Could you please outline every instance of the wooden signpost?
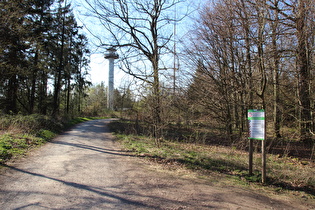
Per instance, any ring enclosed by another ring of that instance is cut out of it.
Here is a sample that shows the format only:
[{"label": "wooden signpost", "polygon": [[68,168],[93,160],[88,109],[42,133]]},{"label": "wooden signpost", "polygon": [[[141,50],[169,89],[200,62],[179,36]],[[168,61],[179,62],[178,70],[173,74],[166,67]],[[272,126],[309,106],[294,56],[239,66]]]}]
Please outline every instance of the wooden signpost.
[{"label": "wooden signpost", "polygon": [[262,142],[262,183],[266,183],[266,152],[265,150],[266,146],[265,144],[266,134],[265,111],[262,109],[250,109],[249,111],[248,109],[249,130],[249,137],[248,137],[250,141],[249,144],[249,174],[252,175],[253,169],[253,140],[261,140]]}]

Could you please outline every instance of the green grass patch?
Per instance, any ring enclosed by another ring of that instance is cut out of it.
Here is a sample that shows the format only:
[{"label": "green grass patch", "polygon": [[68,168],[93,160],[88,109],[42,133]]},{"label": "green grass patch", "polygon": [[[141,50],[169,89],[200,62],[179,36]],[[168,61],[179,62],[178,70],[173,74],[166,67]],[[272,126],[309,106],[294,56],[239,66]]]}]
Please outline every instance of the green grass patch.
[{"label": "green grass patch", "polygon": [[46,141],[48,141],[54,138],[57,134],[49,130],[43,129],[41,129],[37,134],[38,137],[44,139]]},{"label": "green grass patch", "polygon": [[3,134],[5,135],[0,135],[0,163],[2,163],[12,158],[13,157],[15,157],[26,154],[27,151],[31,148],[44,144],[45,140],[44,139],[27,134]]},{"label": "green grass patch", "polygon": [[67,122],[66,126],[70,127],[77,124],[87,121],[91,120],[94,118],[80,117],[76,117],[78,118],[71,119],[71,120]]}]

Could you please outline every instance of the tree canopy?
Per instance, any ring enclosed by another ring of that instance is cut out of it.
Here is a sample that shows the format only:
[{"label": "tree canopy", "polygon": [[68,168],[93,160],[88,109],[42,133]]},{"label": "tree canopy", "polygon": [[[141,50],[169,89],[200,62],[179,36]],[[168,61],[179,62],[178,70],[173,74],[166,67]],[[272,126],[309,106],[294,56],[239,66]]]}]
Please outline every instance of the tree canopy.
[{"label": "tree canopy", "polygon": [[87,38],[79,32],[81,28],[77,23],[71,10],[71,5],[62,0],[45,0],[41,1],[33,0],[6,0],[0,2],[0,70],[1,74],[0,81],[0,104],[2,112],[7,113],[23,113],[30,114],[35,113],[50,114],[56,117],[61,113],[70,114],[71,111],[80,109],[71,109],[78,105],[83,96],[84,89],[89,83],[87,79],[89,58],[88,57],[89,51],[87,47]]}]

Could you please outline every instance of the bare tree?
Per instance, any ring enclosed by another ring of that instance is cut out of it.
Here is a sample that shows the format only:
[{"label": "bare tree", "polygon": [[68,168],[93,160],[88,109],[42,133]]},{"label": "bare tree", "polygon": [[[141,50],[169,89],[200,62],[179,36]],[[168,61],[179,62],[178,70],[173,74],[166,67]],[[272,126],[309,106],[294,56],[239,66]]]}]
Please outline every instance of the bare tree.
[{"label": "bare tree", "polygon": [[312,30],[314,21],[314,10],[315,8],[314,1],[308,0],[288,1],[282,0],[275,4],[270,4],[270,8],[278,13],[282,20],[281,23],[291,30],[290,38],[293,42],[293,51],[291,56],[295,58],[296,66],[296,72],[298,83],[297,92],[299,109],[299,120],[301,140],[310,140],[310,132],[312,129],[312,119],[311,96],[311,74],[312,62],[311,58],[314,51],[314,42],[311,41],[314,34],[314,30]]},{"label": "bare tree", "polygon": [[151,93],[153,97],[152,104],[152,117],[154,129],[152,134],[156,137],[160,136],[159,128],[161,123],[161,98],[160,75],[160,70],[165,68],[161,59],[162,55],[170,52],[170,46],[172,40],[173,32],[171,23],[179,20],[182,18],[174,19],[172,14],[174,6],[185,1],[183,0],[102,0],[86,0],[90,11],[101,23],[103,27],[107,32],[109,36],[105,37],[98,37],[102,46],[109,46],[119,48],[122,54],[120,59],[122,64],[121,69],[127,73],[141,80],[150,85],[152,89]]},{"label": "bare tree", "polygon": [[310,134],[311,128],[311,109],[310,86],[310,61],[308,55],[308,37],[306,27],[307,29],[307,15],[310,11],[307,9],[310,2],[307,0],[299,0],[297,7],[297,12],[295,20],[297,40],[298,40],[297,55],[297,69],[299,73],[299,97],[301,109],[301,138],[304,140],[308,139]]},{"label": "bare tree", "polygon": [[192,84],[190,93],[194,101],[205,107],[205,112],[211,115],[211,117],[224,125],[227,136],[231,137],[233,132],[233,126],[240,126],[240,123],[236,123],[238,110],[235,105],[239,102],[239,96],[238,92],[246,89],[239,86],[243,84],[239,77],[240,73],[240,58],[239,60],[236,40],[239,38],[236,36],[237,27],[236,22],[231,20],[235,19],[235,13],[230,9],[231,1],[227,0],[216,4],[212,7],[204,7],[200,14],[201,17],[195,30],[191,33],[192,37],[191,39],[192,47],[187,50],[190,59],[195,67],[196,73]]},{"label": "bare tree", "polygon": [[[277,138],[281,137],[280,129],[281,125],[280,126],[281,118],[279,106],[280,101],[279,88],[280,65],[280,59],[281,53],[278,45],[279,36],[281,35],[280,32],[281,29],[280,24],[280,20],[279,11],[277,10],[269,10],[268,13],[268,18],[270,22],[271,34],[271,40],[272,70],[273,92],[273,117],[274,131]],[[272,5],[273,7],[278,8],[279,8],[279,6],[280,0],[270,0],[268,3]]]}]

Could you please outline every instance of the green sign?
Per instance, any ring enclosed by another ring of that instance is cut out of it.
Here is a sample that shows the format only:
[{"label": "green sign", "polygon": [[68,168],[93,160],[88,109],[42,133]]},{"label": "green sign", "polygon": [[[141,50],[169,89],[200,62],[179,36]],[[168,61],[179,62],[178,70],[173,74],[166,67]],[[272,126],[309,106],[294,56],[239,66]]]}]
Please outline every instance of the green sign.
[{"label": "green sign", "polygon": [[249,129],[249,139],[264,140],[265,138],[265,111],[262,109],[252,109],[248,110]]}]

